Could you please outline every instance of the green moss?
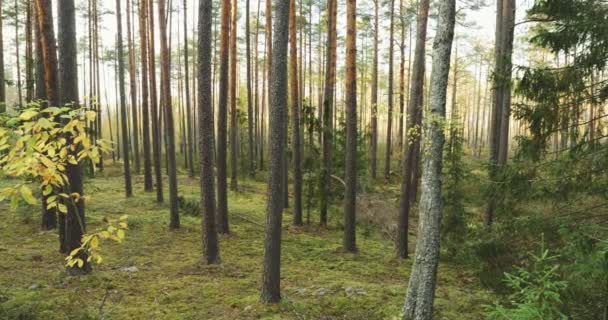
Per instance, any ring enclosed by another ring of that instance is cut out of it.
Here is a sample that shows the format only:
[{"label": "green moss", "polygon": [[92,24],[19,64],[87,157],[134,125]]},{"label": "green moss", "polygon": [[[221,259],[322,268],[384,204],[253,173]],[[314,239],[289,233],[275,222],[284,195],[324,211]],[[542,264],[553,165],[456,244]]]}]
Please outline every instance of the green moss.
[{"label": "green moss", "polygon": [[[259,290],[261,278],[264,234],[266,186],[262,179],[241,181],[241,191],[228,194],[232,235],[220,237],[222,266],[206,266],[201,264],[202,243],[199,218],[195,216],[182,216],[182,229],[175,231],[168,230],[169,213],[167,204],[156,204],[154,193],[143,193],[143,178],[135,177],[135,197],[125,200],[119,171],[111,169],[86,182],[88,229],[93,230],[103,225],[104,217],[116,218],[123,214],[129,214],[130,229],[124,244],[102,243],[103,265],[95,266],[92,275],[75,278],[66,277],[63,271],[63,257],[57,253],[57,235],[53,232],[39,232],[37,223],[24,224],[17,215],[7,214],[0,222],[0,255],[0,319],[80,319],[99,318],[101,314],[106,319],[381,319],[397,317],[402,306],[412,261],[395,260],[392,241],[384,238],[374,225],[360,225],[358,237],[359,254],[346,254],[341,251],[340,205],[330,212],[330,227],[326,229],[315,226],[291,227],[291,210],[285,212],[282,252],[282,302],[276,306],[259,304]],[[482,305],[492,301],[489,293],[470,281],[466,270],[441,262],[437,295],[437,313],[445,319],[482,319]],[[179,176],[179,193],[188,199],[198,199],[198,180]],[[137,267],[138,272],[124,272],[125,267]],[[313,222],[318,217],[313,210]],[[39,218],[36,211],[34,221]]]}]

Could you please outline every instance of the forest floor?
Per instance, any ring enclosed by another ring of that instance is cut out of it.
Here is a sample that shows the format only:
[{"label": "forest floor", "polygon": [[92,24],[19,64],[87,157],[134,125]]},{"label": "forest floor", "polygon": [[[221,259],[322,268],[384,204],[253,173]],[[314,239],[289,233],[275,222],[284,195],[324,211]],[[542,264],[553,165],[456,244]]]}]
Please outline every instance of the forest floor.
[{"label": "forest floor", "polygon": [[[229,193],[230,236],[220,236],[221,266],[202,266],[201,218],[196,216],[182,216],[182,228],[176,231],[168,230],[168,204],[156,204],[154,193],[143,193],[143,177],[136,176],[134,182],[135,197],[125,200],[120,169],[114,167],[86,182],[88,229],[93,230],[103,227],[103,217],[116,218],[124,214],[129,214],[129,229],[124,242],[120,244],[108,242],[102,244],[103,264],[94,266],[92,274],[79,277],[68,277],[65,272],[63,257],[58,252],[58,237],[56,232],[41,232],[39,226],[39,209],[31,207],[14,211],[4,208],[0,226],[0,319],[282,319],[397,319],[402,307],[413,258],[403,261],[395,259],[393,243],[377,225],[360,220],[357,234],[359,254],[346,254],[341,251],[341,206],[332,207],[328,229],[318,227],[316,213],[312,214],[312,224],[304,227],[291,227],[290,209],[285,212],[282,251],[282,303],[275,305],[261,305],[259,300],[264,234],[266,187],[265,181],[241,180],[239,191]],[[436,319],[483,319],[483,305],[492,304],[495,297],[491,291],[482,288],[472,271],[443,260],[439,267],[436,306]],[[181,175],[179,179],[179,192],[187,199],[198,200],[199,188],[198,180]],[[369,204],[367,211],[382,210]]]}]

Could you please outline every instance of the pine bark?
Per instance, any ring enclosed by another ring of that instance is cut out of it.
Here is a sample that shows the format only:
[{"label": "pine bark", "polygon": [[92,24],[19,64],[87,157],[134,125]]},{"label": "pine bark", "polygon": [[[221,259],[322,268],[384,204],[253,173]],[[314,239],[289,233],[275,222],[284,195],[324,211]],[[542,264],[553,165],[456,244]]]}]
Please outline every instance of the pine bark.
[{"label": "pine bark", "polygon": [[218,124],[217,154],[218,158],[217,168],[218,204],[217,220],[219,234],[229,234],[227,192],[227,159],[226,155],[227,143],[227,117],[228,99],[229,57],[230,24],[231,16],[231,5],[230,0],[222,0],[221,12],[220,59],[219,103],[217,112]]},{"label": "pine bark", "polygon": [[130,163],[128,134],[126,97],[125,86],[125,79],[124,52],[122,40],[122,23],[121,0],[116,0],[117,35],[117,50],[119,86],[120,108],[122,139],[122,150],[123,166],[125,181],[125,194],[127,198],[133,196],[132,189],[131,172]]},{"label": "pine bark", "polygon": [[149,53],[148,57],[149,61],[150,98],[152,130],[152,146],[154,169],[154,173],[156,189],[156,199],[158,203],[162,203],[164,200],[161,162],[162,150],[162,142],[160,128],[158,95],[157,94],[156,69],[155,41],[154,12],[154,1],[148,0],[148,16],[149,28],[148,45]]},{"label": "pine bark", "polygon": [[131,19],[131,0],[127,0],[127,37],[129,54],[128,52],[129,74],[129,89],[131,101],[131,108],[132,118],[131,122],[132,148],[134,159],[134,172],[139,175],[141,166],[140,162],[139,145],[139,129],[137,109],[138,109],[137,96],[137,91],[135,58],[135,54],[133,37]]},{"label": "pine bark", "polygon": [[[284,154],[284,149],[287,139],[282,122],[286,116],[288,103],[287,98],[287,86],[288,82],[287,71],[288,32],[276,32],[273,39],[273,60],[271,76],[269,101],[270,111],[270,161],[269,166],[266,231],[264,249],[264,265],[262,277],[261,302],[266,303],[275,303],[281,300],[280,288],[281,268],[281,234],[283,203],[281,188],[282,184],[282,165]],[[289,2],[281,0],[275,0],[275,30],[288,30],[289,24]]]},{"label": "pine bark", "polygon": [[237,107],[237,98],[236,94],[237,88],[237,20],[238,17],[237,13],[237,0],[232,0],[231,16],[230,47],[230,108],[231,124],[230,128],[231,166],[231,190],[238,190],[238,164],[237,160],[238,154],[238,130]]},{"label": "pine bark", "polygon": [[203,219],[203,260],[208,264],[220,264],[219,245],[215,219],[215,205],[214,160],[214,117],[211,96],[212,89],[211,72],[212,29],[213,11],[212,0],[201,0],[199,4],[198,35],[198,98],[199,144],[201,193],[200,197],[201,204],[200,208]]},{"label": "pine bark", "polygon": [[[59,70],[59,75],[60,101],[62,105],[69,105],[73,108],[78,108],[78,79],[77,56],[76,26],[75,7],[74,0],[64,0],[58,3],[58,32],[59,36],[58,40],[59,56],[58,62]],[[74,203],[67,205],[68,209],[65,219],[65,253],[69,253],[76,248],[80,247],[82,235],[86,232],[84,196],[81,165],[77,164],[68,164],[66,168],[67,184],[64,191],[68,194],[76,193],[81,196],[79,200]],[[80,268],[76,266],[68,268],[68,274],[75,275],[90,272],[91,267],[87,260],[86,254],[82,254],[78,257],[84,261],[84,265]],[[68,140],[68,145],[73,143],[73,136],[69,135],[65,138]],[[75,149],[72,153],[76,156],[77,152]]]},{"label": "pine bark", "polygon": [[347,0],[347,24],[346,47],[346,75],[345,79],[346,113],[346,139],[345,180],[344,217],[344,228],[343,247],[346,252],[357,252],[356,239],[356,204],[357,182],[357,70],[356,65],[357,55],[356,36],[357,38],[356,23],[356,0]]},{"label": "pine bark", "polygon": [[165,0],[158,0],[158,14],[160,38],[161,58],[161,87],[163,99],[164,120],[165,130],[167,161],[167,166],[169,189],[170,211],[170,223],[169,228],[176,229],[180,227],[180,219],[178,209],[177,171],[176,164],[174,123],[171,94],[170,90],[171,86],[170,81],[171,59],[168,46],[167,35],[167,21],[165,17],[166,13],[165,4]]},{"label": "pine bark", "polygon": [[[252,99],[252,77],[251,73],[252,69],[251,62],[251,46],[250,39],[251,35],[250,26],[250,0],[246,0],[246,24],[245,28],[246,40],[246,64],[247,72],[246,70],[247,102],[248,137],[248,159],[249,173],[252,178],[255,174],[255,166],[254,143],[254,132],[255,128],[254,119],[254,105]],[[256,51],[257,49],[257,41],[256,43]]]},{"label": "pine bark", "polygon": [[189,47],[188,43],[187,6],[187,0],[183,0],[184,17],[183,21],[184,33],[184,58],[185,80],[184,84],[185,90],[185,100],[186,116],[187,120],[186,124],[187,146],[187,162],[189,163],[188,168],[188,174],[190,178],[194,177],[194,148],[193,125],[193,118],[191,101],[190,84]]},{"label": "pine bark", "polygon": [[378,110],[377,106],[378,100],[378,39],[379,29],[378,5],[379,0],[374,0],[374,36],[373,51],[372,74],[371,103],[371,136],[370,151],[371,155],[370,159],[371,169],[371,174],[374,180],[377,176],[377,154],[378,132],[377,118],[378,114]]},{"label": "pine bark", "polygon": [[447,90],[455,22],[455,0],[442,0],[439,4],[438,26],[433,46],[433,64],[432,69],[429,107],[427,119],[424,124],[424,144],[425,148],[422,172],[422,188],[420,204],[420,218],[418,230],[419,237],[416,246],[416,255],[410,277],[404,309],[404,320],[429,320],[433,318],[433,308],[440,249],[440,233],[442,210],[442,166],[443,156],[445,115]]},{"label": "pine bark", "polygon": [[293,163],[294,181],[294,196],[293,219],[293,224],[299,226],[303,224],[302,217],[302,188],[301,147],[300,124],[300,106],[298,78],[298,68],[297,61],[298,59],[296,29],[296,0],[290,0],[289,19],[289,32],[290,60],[289,65],[291,108],[292,132]]},{"label": "pine bark", "polygon": [[141,88],[142,134],[144,171],[144,192],[153,192],[152,169],[150,131],[149,93],[148,60],[148,43],[147,32],[148,0],[139,0],[139,24],[140,44],[141,56],[140,54],[141,70]]},{"label": "pine bark", "polygon": [[[51,2],[50,0],[35,0],[36,9],[37,53],[39,58],[38,69],[38,83],[37,98],[41,100],[45,100],[52,106],[59,106],[59,96],[58,65],[57,52],[55,48],[55,37],[53,20]],[[57,224],[57,209],[46,209],[46,197],[42,198],[42,229],[47,230],[56,228]],[[60,237],[60,251],[65,250],[64,237]],[[64,222],[66,218],[62,215],[59,219]],[[66,223],[63,223],[61,228],[64,229]],[[5,105],[0,101],[0,107]],[[2,82],[1,87],[4,88],[4,82]],[[0,18],[1,16],[1,7],[0,9]]]},{"label": "pine bark", "polygon": [[387,181],[390,180],[391,168],[392,144],[392,130],[393,114],[394,102],[393,97],[394,89],[393,91],[394,72],[393,70],[394,60],[394,0],[390,0],[390,21],[389,44],[388,78],[388,107],[387,124],[386,145],[385,168],[384,176]]}]

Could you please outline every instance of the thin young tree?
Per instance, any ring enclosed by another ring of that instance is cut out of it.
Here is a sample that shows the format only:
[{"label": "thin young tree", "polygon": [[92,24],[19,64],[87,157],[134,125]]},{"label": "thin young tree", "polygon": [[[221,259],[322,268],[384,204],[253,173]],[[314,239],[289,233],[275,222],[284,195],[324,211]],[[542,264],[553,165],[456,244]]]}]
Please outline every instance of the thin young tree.
[{"label": "thin young tree", "polygon": [[417,23],[416,47],[415,49],[410,92],[410,100],[408,104],[408,123],[407,146],[404,150],[402,162],[402,176],[397,241],[396,245],[397,257],[404,259],[408,257],[408,240],[409,218],[412,188],[416,188],[417,177],[415,168],[417,164],[416,158],[417,150],[420,146],[419,142],[420,136],[420,128],[418,124],[421,120],[423,104],[423,91],[425,67],[425,54],[426,36],[429,6],[429,0],[421,0],[419,4]]},{"label": "thin young tree", "polygon": [[394,101],[393,98],[393,91],[394,69],[393,71],[394,58],[394,0],[390,0],[390,6],[389,10],[390,16],[389,48],[388,75],[388,107],[387,122],[386,145],[385,168],[384,174],[386,180],[390,180],[391,168],[392,142],[392,129]]},{"label": "thin young tree", "polygon": [[336,57],[336,30],[337,0],[327,0],[327,39],[328,47],[326,52],[325,83],[323,94],[323,117],[322,121],[323,129],[323,153],[320,188],[321,195],[320,224],[324,226],[327,224],[327,212],[330,199],[331,181],[332,152],[333,144],[333,127],[332,129],[335,79]]},{"label": "thin young tree", "polygon": [[[246,53],[246,66],[247,70],[246,73],[247,81],[246,85],[247,87],[247,109],[248,131],[248,158],[249,174],[253,177],[255,173],[254,136],[254,110],[252,98],[252,77],[251,73],[252,69],[251,62],[251,45],[250,40],[251,36],[250,25],[250,0],[246,0],[246,18],[245,25]],[[257,40],[256,42],[256,52],[257,50]]]},{"label": "thin young tree", "polygon": [[208,264],[216,264],[220,262],[218,237],[215,220],[215,205],[214,160],[214,118],[211,97],[212,86],[211,75],[211,64],[213,7],[212,0],[201,0],[199,4],[198,35],[198,98],[199,142],[201,197],[201,204],[200,208],[203,219],[203,259]]},{"label": "thin young tree", "polygon": [[161,58],[161,82],[164,122],[166,145],[167,168],[169,188],[170,212],[170,223],[169,228],[176,229],[180,227],[180,219],[178,209],[177,170],[176,166],[175,143],[174,121],[172,106],[170,75],[171,65],[171,59],[168,46],[167,35],[167,20],[165,16],[167,12],[165,8],[165,0],[158,0],[158,14],[160,38]]},{"label": "thin young tree", "polygon": [[[69,105],[73,108],[78,108],[78,78],[77,55],[76,26],[75,7],[74,0],[63,0],[58,3],[58,49],[59,57],[58,61],[59,71],[60,104],[65,105]],[[64,192],[70,195],[76,193],[80,196],[78,200],[74,200],[74,205],[69,205],[65,219],[65,251],[62,253],[69,253],[81,246],[81,240],[83,235],[86,231],[84,193],[83,188],[82,169],[80,165],[69,163],[66,167],[67,184],[65,188]],[[83,253],[78,257],[83,260],[84,264],[80,266],[76,265],[68,268],[68,274],[73,275],[77,275],[89,272],[91,268],[90,264],[87,260],[87,255]],[[66,137],[69,146],[75,137],[69,135]],[[72,150],[73,155],[77,156],[77,150]]]},{"label": "thin young tree", "polygon": [[218,120],[217,137],[217,153],[218,161],[217,165],[218,209],[217,216],[218,232],[222,234],[229,234],[228,214],[227,185],[227,159],[226,155],[227,143],[227,118],[228,96],[229,56],[230,23],[231,17],[231,5],[230,0],[222,0],[221,10],[220,61],[219,97],[217,114]]},{"label": "thin young tree", "polygon": [[371,175],[374,180],[377,176],[377,154],[378,132],[377,118],[378,112],[377,104],[378,102],[378,29],[379,25],[378,8],[378,4],[379,0],[374,0],[374,36],[373,51],[372,74],[371,103],[371,132],[370,153]]},{"label": "thin young tree", "polygon": [[346,111],[346,141],[345,178],[344,219],[344,229],[343,246],[345,251],[350,252],[356,252],[356,203],[357,181],[357,77],[357,69],[356,64],[357,56],[356,36],[357,38],[356,23],[356,0],[347,0],[347,24],[346,47],[346,75],[345,79]]},{"label": "thin young tree", "polygon": [[149,52],[148,56],[149,62],[149,73],[150,87],[149,85],[150,96],[152,131],[152,146],[156,192],[156,199],[158,203],[162,203],[164,200],[161,161],[162,146],[159,115],[159,106],[157,93],[156,70],[155,38],[154,15],[154,1],[148,0],[148,22],[149,27],[148,46]]},{"label": "thin young tree", "polygon": [[187,123],[186,127],[187,133],[187,162],[189,163],[188,172],[189,177],[194,177],[194,155],[193,157],[194,150],[193,121],[190,90],[189,55],[188,34],[187,15],[187,0],[183,0],[183,11],[184,19],[183,17],[184,37],[184,60],[185,80],[184,84],[185,90],[185,103]]},{"label": "thin young tree", "polygon": [[137,93],[135,54],[132,27],[132,21],[131,17],[132,13],[131,6],[132,0],[127,0],[127,11],[126,9],[127,17],[127,35],[129,74],[129,88],[131,103],[131,132],[132,139],[131,139],[134,162],[134,170],[136,174],[140,174],[140,169],[139,138],[139,130],[137,108],[138,110]]},{"label": "thin young tree", "polygon": [[238,134],[237,103],[237,97],[236,93],[237,89],[237,49],[237,21],[238,17],[237,6],[237,0],[232,0],[230,38],[230,117],[231,123],[230,130],[231,162],[231,190],[237,190],[238,186],[238,164],[237,160],[238,154]]},{"label": "thin young tree", "polygon": [[149,93],[148,60],[148,45],[147,30],[148,0],[139,0],[139,24],[140,46],[141,53],[140,57],[141,67],[141,88],[142,134],[144,168],[144,192],[153,192],[152,169],[150,131]]},{"label": "thin young tree", "polygon": [[302,179],[301,156],[300,118],[300,113],[298,75],[298,61],[296,22],[296,0],[290,0],[289,21],[289,45],[290,59],[289,64],[291,108],[292,132],[293,163],[294,179],[294,196],[293,219],[293,224],[299,226],[303,224],[302,217]]},{"label": "thin young tree", "polygon": [[122,150],[123,166],[125,181],[125,194],[127,198],[133,195],[132,189],[131,170],[130,166],[129,145],[128,134],[126,97],[125,86],[125,77],[124,52],[122,40],[122,21],[121,0],[116,0],[117,37],[117,48],[118,70],[119,86],[120,108],[122,139]]},{"label": "thin young tree", "polygon": [[[261,294],[260,298],[262,303],[275,303],[281,300],[280,288],[281,268],[281,230],[283,206],[282,183],[284,149],[287,138],[285,133],[283,121],[286,116],[288,103],[287,98],[288,77],[287,70],[288,32],[275,32],[273,39],[273,61],[269,87],[270,91],[269,101],[270,111],[270,156],[267,196],[267,208],[266,231],[264,247],[264,255]],[[274,30],[288,30],[289,24],[289,2],[282,0],[275,0],[275,15]]]},{"label": "thin young tree", "polygon": [[441,0],[439,4],[439,10],[437,30],[433,45],[433,62],[431,76],[430,97],[428,115],[424,124],[424,143],[425,149],[422,170],[422,188],[420,204],[420,218],[418,230],[419,237],[416,246],[416,255],[410,276],[404,310],[403,320],[428,320],[433,319],[433,308],[440,249],[440,233],[442,210],[442,168],[443,154],[447,90],[455,23],[455,0]]}]

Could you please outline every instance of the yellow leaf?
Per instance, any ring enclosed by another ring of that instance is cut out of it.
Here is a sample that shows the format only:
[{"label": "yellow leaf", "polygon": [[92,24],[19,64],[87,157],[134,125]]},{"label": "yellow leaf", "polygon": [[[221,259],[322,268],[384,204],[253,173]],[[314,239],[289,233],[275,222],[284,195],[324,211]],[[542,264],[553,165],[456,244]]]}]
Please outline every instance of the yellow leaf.
[{"label": "yellow leaf", "polygon": [[33,195],[32,190],[28,187],[24,185],[23,185],[20,190],[21,195],[26,202],[32,205],[36,204],[37,202],[36,198]]},{"label": "yellow leaf", "polygon": [[28,121],[37,115],[38,115],[38,112],[34,110],[30,109],[31,110],[27,110],[20,114],[19,118],[23,121]]},{"label": "yellow leaf", "polygon": [[123,215],[118,219],[122,221],[123,221],[128,219],[128,215]]},{"label": "yellow leaf", "polygon": [[58,210],[62,213],[66,213],[67,215],[68,210],[66,205],[59,203],[58,205]]},{"label": "yellow leaf", "polygon": [[79,247],[75,249],[70,252],[69,256],[73,257],[82,249]]},{"label": "yellow leaf", "polygon": [[117,233],[117,237],[121,240],[125,238],[125,234],[124,230],[118,230]]},{"label": "yellow leaf", "polygon": [[98,247],[99,243],[99,241],[97,237],[92,237],[91,241],[90,242],[90,249],[94,249]]},{"label": "yellow leaf", "polygon": [[86,111],[85,114],[86,119],[89,121],[93,121],[95,119],[96,115],[95,111]]}]

